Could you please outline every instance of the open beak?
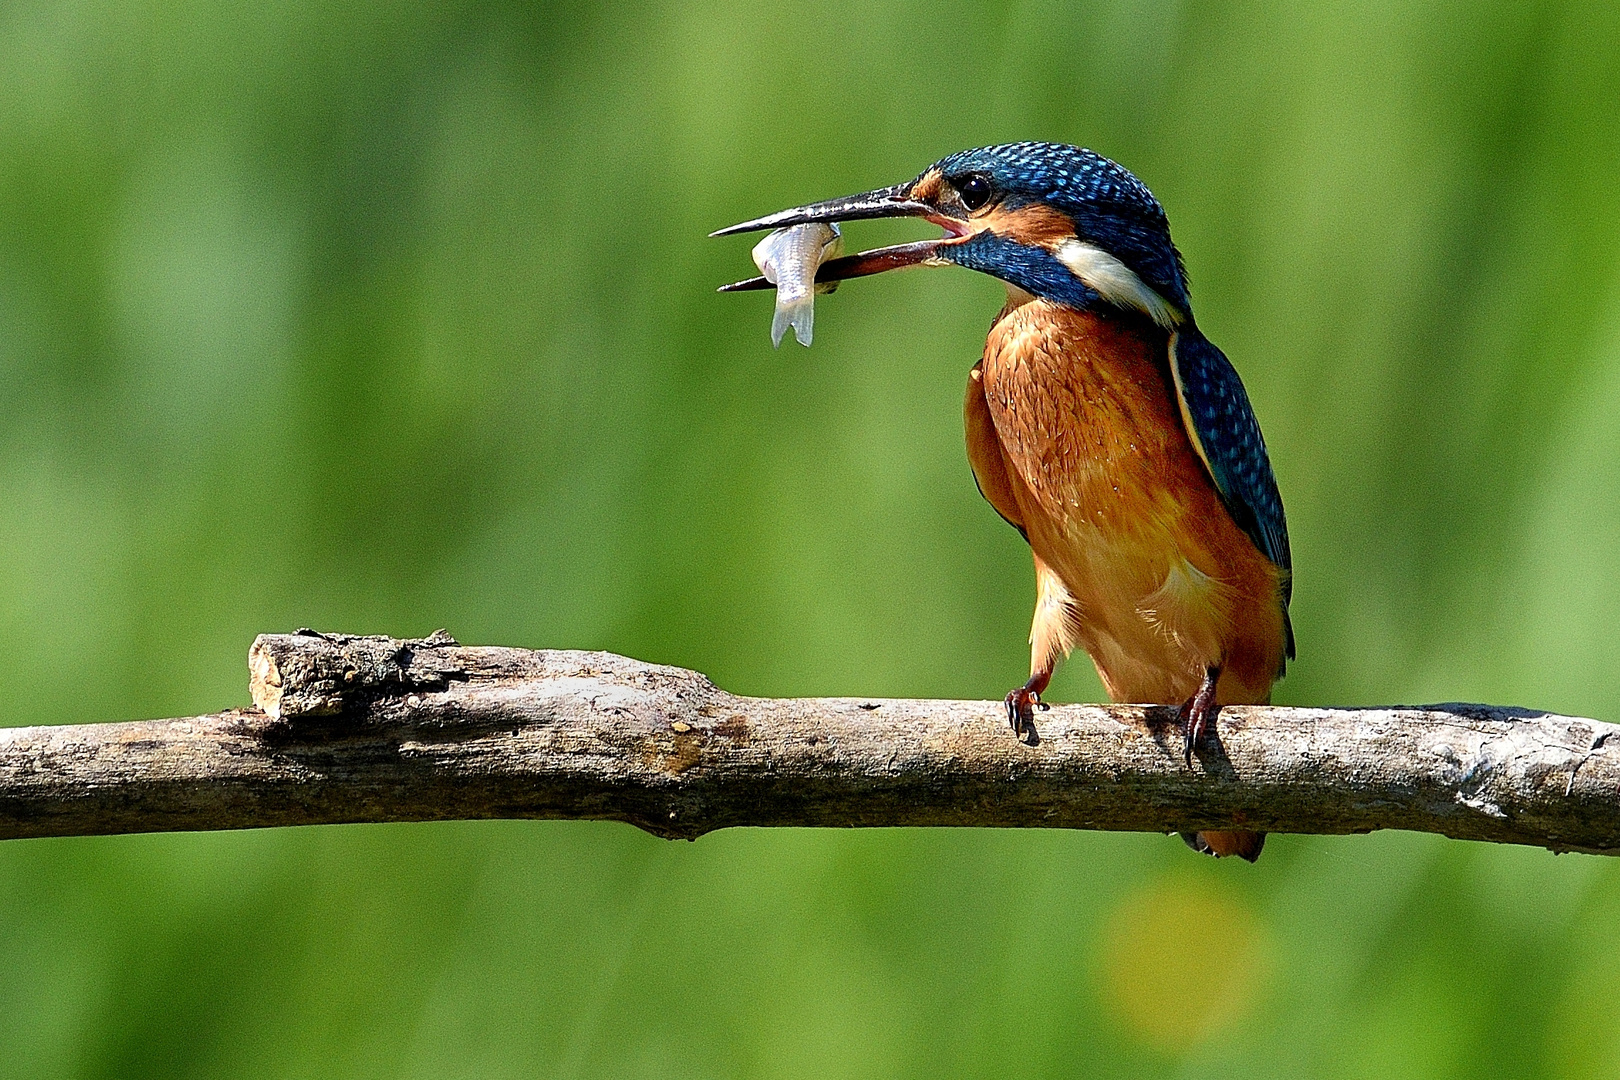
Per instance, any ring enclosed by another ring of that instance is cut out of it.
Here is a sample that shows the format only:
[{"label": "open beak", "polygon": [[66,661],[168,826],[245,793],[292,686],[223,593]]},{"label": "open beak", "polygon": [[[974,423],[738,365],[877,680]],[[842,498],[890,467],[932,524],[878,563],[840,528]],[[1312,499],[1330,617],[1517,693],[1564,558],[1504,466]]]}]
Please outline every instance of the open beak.
[{"label": "open beak", "polygon": [[[911,199],[910,192],[913,184],[908,182],[859,194],[789,209],[717,230],[709,235],[717,237],[767,229],[776,229],[817,222],[834,223],[865,219],[901,217],[927,217],[938,221],[939,209],[929,203]],[[959,231],[946,226],[949,234],[942,238],[884,247],[830,260],[819,267],[816,277],[818,284],[869,275],[909,266],[926,265],[944,265],[949,261],[939,255],[941,245],[956,238]],[[765,277],[755,277],[720,287],[721,292],[746,291],[775,288]]]}]

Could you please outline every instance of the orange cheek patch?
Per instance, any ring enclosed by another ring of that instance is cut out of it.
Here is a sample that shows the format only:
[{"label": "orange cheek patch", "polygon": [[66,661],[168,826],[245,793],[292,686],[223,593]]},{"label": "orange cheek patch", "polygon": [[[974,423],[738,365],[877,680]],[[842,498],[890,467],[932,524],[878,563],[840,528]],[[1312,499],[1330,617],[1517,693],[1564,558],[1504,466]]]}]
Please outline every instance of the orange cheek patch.
[{"label": "orange cheek patch", "polygon": [[1025,245],[1051,247],[1064,240],[1075,237],[1074,224],[1065,214],[1046,206],[1034,204],[1007,210],[997,208],[975,222],[976,228],[986,228]]},{"label": "orange cheek patch", "polygon": [[942,176],[938,170],[931,170],[917,181],[912,187],[909,194],[910,198],[916,201],[933,202],[940,196],[942,185]]}]

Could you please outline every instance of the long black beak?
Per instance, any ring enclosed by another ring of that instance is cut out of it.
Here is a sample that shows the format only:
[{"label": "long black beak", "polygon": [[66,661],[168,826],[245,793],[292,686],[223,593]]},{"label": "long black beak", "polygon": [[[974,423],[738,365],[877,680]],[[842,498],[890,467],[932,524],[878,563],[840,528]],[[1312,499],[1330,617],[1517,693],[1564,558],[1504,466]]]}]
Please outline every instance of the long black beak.
[{"label": "long black beak", "polygon": [[760,230],[781,228],[816,222],[835,222],[888,217],[925,216],[936,211],[931,205],[909,198],[910,183],[902,183],[890,187],[785,210],[711,232],[710,237],[719,237]]},{"label": "long black beak", "polygon": [[[862,219],[929,216],[939,212],[932,204],[910,198],[911,182],[786,210],[714,231],[710,236],[718,237],[759,230],[782,228],[817,222],[842,222]],[[954,238],[946,237],[879,248],[827,261],[818,268],[816,282],[830,282],[871,275],[889,270],[918,265],[945,265],[948,261],[937,254],[941,245]],[[721,292],[748,291],[775,288],[765,277],[755,277],[720,287]]]}]

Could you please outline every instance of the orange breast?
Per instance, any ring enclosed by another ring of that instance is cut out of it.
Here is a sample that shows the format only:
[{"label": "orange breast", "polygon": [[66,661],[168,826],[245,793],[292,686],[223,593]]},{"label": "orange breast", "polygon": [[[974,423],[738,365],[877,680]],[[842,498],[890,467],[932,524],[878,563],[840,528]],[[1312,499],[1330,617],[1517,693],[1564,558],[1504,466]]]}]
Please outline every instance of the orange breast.
[{"label": "orange breast", "polygon": [[1166,334],[1144,319],[1090,315],[1036,300],[1011,310],[992,329],[981,368],[983,391],[1019,519],[1037,556],[1058,574],[1076,601],[1081,643],[1092,657],[1111,695],[1118,700],[1176,704],[1193,694],[1207,664],[1222,664],[1221,703],[1265,702],[1280,666],[1284,646],[1279,572],[1231,519],[1185,432],[1168,375]]}]

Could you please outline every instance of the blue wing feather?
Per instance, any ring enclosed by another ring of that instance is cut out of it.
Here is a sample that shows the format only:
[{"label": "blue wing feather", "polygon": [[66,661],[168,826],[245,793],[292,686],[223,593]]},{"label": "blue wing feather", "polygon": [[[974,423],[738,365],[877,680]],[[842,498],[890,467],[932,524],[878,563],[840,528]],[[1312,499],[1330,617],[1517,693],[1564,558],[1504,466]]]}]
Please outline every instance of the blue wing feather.
[{"label": "blue wing feather", "polygon": [[1293,633],[1286,614],[1291,595],[1291,557],[1284,509],[1261,432],[1241,380],[1228,358],[1193,325],[1181,327],[1171,340],[1171,362],[1187,425],[1233,518],[1266,557],[1283,570],[1282,594],[1289,660],[1295,656]]}]

